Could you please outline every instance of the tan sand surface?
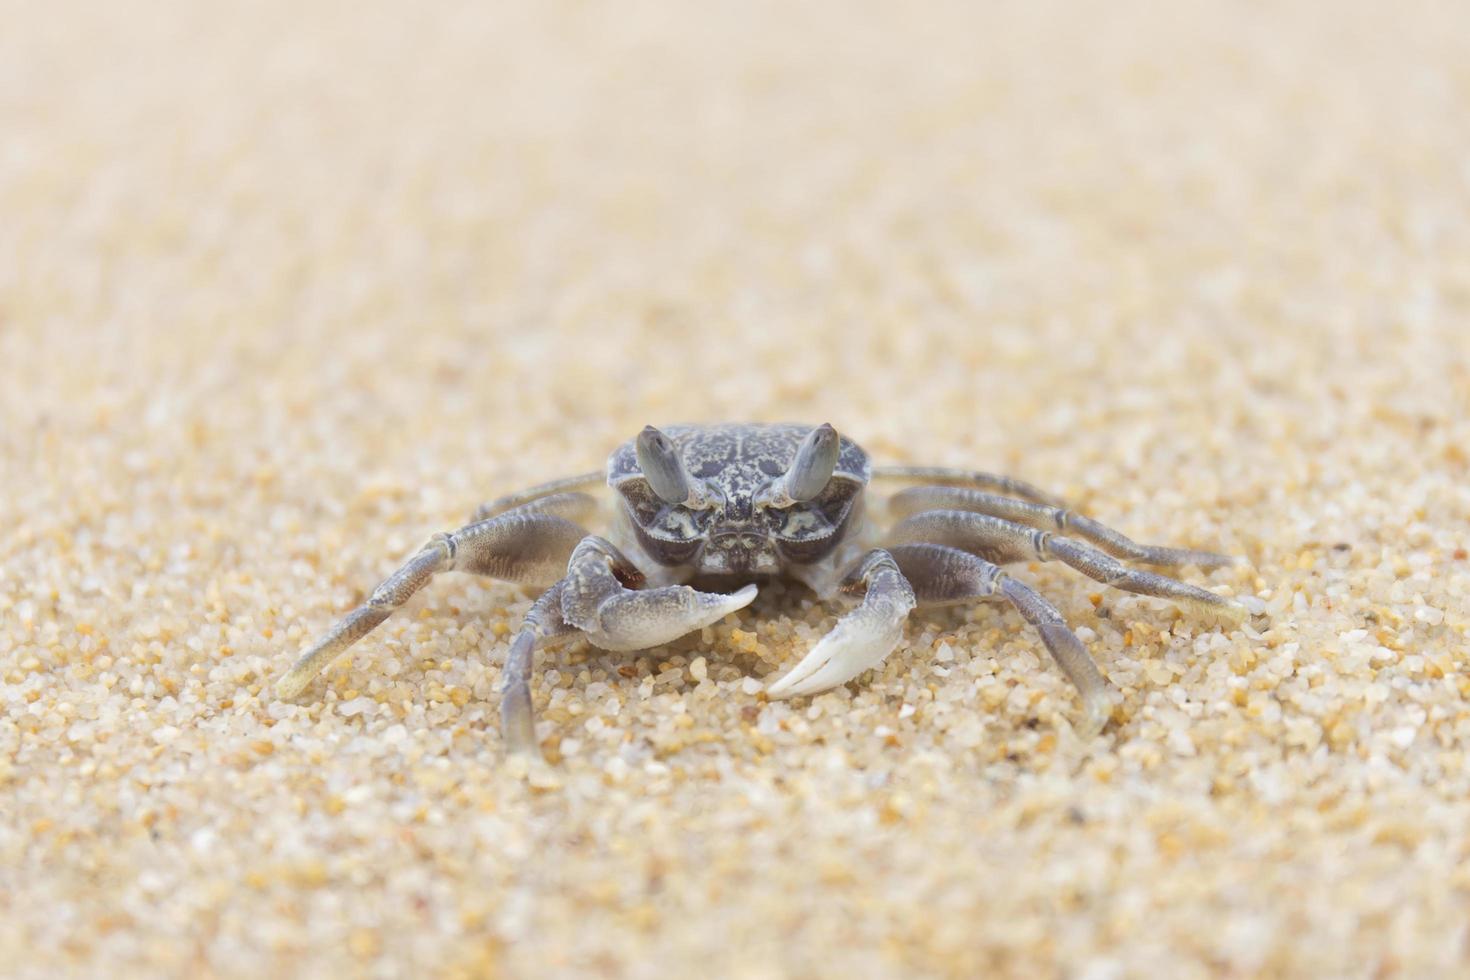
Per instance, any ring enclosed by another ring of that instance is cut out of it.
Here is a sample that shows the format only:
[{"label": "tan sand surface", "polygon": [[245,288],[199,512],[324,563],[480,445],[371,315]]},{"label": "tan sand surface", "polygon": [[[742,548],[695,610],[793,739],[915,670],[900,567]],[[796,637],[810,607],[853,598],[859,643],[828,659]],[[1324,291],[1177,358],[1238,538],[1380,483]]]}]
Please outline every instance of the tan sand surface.
[{"label": "tan sand surface", "polygon": [[[1470,6],[1463,3],[407,3],[7,2],[0,18],[0,974],[50,976],[977,976],[1434,976],[1470,972],[1470,123]],[[1075,694],[1015,613],[994,606],[916,615],[900,651],[861,681],[812,699],[767,703],[760,687],[807,649],[840,612],[791,586],[690,639],[637,656],[571,646],[543,658],[534,685],[551,779],[505,764],[497,723],[499,668],[528,594],[461,574],[441,578],[292,704],[269,690],[297,653],[433,532],[459,525],[480,501],[590,467],[645,423],[717,419],[832,421],[883,461],[986,466],[1043,483],[1140,540],[1228,550],[1250,564],[1185,578],[1266,609],[1256,624],[1228,630],[1047,566],[1016,569],[1056,600],[1125,697],[1106,733],[1078,741]]]}]

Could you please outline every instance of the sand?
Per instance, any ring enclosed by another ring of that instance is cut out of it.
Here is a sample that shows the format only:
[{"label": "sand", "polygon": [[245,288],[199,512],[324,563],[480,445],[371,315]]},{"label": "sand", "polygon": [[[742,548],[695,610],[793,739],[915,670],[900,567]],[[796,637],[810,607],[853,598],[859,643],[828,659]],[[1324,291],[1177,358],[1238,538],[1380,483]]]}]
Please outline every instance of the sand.
[{"label": "sand", "polygon": [[[1470,6],[1446,3],[773,4],[228,4],[7,4],[0,58],[0,972],[21,976],[167,976],[1431,976],[1470,971],[1470,664],[1470,125]],[[506,764],[497,727],[499,665],[530,596],[511,585],[444,575],[292,704],[269,693],[294,656],[434,532],[460,525],[480,501],[588,468],[646,423],[719,419],[831,421],[881,460],[990,467],[1038,482],[1142,541],[1221,549],[1249,564],[1184,577],[1265,611],[1252,625],[1226,629],[1045,565],[1014,569],[1059,604],[1124,697],[1110,728],[1088,743],[1073,734],[1077,697],[1014,612],[989,606],[917,615],[882,669],[815,699],[768,703],[761,694],[841,613],[793,586],[676,645],[631,656],[572,646],[544,657],[533,685],[550,776]]]}]

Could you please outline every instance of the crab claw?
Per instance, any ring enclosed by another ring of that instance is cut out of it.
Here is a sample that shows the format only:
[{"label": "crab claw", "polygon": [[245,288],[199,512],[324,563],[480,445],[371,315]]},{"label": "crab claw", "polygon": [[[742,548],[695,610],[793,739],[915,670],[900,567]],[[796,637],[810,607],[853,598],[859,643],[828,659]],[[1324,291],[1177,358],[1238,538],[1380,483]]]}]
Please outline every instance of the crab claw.
[{"label": "crab claw", "polygon": [[869,554],[856,575],[868,585],[861,605],[842,617],[831,631],[790,671],[767,688],[768,695],[777,698],[793,697],[819,693],[840,685],[882,662],[899,643],[908,614],[915,606],[914,592],[889,553],[875,550]]},{"label": "crab claw", "polygon": [[750,584],[731,594],[707,593],[680,585],[643,590],[629,587],[644,584],[644,575],[609,541],[589,534],[573,552],[561,592],[561,617],[565,623],[583,631],[594,646],[611,651],[632,651],[657,646],[704,627],[749,604],[758,591]]},{"label": "crab claw", "polygon": [[605,599],[598,606],[593,625],[583,627],[590,642],[603,649],[615,651],[639,650],[661,645],[716,622],[753,601],[757,593],[756,585],[748,585],[731,594],[704,593],[687,586],[671,586],[643,591],[624,590]]}]

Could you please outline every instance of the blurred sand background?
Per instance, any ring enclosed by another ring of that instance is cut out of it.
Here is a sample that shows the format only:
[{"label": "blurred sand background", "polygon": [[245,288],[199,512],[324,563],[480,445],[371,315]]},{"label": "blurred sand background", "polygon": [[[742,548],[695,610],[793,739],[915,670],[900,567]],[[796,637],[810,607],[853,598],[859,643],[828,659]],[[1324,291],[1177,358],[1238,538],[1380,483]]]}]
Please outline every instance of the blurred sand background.
[{"label": "blurred sand background", "polygon": [[[0,972],[19,976],[604,975],[1434,976],[1470,969],[1470,686],[1466,642],[1470,572],[1470,6],[1449,3],[771,4],[7,3],[0,57]],[[1046,567],[1017,569],[1058,601],[1125,697],[1112,728],[1088,745],[1071,735],[1075,695],[1015,614],[995,607],[915,616],[906,645],[875,675],[814,700],[765,704],[758,681],[796,660],[838,613],[780,588],[705,634],[635,658],[570,647],[543,659],[534,690],[559,785],[533,787],[504,765],[496,722],[498,668],[527,595],[464,575],[442,577],[293,705],[267,694],[296,653],[433,532],[459,525],[479,501],[589,467],[647,422],[717,419],[832,421],[882,460],[993,467],[1042,483],[1143,541],[1222,548],[1252,566],[1186,578],[1267,605],[1270,622],[1227,631]]]}]

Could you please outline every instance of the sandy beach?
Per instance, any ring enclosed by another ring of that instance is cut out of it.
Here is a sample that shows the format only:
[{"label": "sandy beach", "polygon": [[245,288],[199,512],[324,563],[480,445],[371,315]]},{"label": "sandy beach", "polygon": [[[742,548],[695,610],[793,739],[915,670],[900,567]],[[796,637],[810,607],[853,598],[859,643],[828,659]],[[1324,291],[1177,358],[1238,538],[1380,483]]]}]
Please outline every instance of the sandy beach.
[{"label": "sandy beach", "polygon": [[[5,4],[0,59],[0,974],[19,977],[606,976],[1434,977],[1470,971],[1470,7],[1439,3],[931,4],[225,4]],[[1012,569],[1059,606],[1122,697],[1108,729],[1079,740],[1076,693],[1016,612],[995,604],[914,614],[898,652],[859,680],[811,699],[768,700],[763,687],[800,659],[846,608],[779,585],[719,624],[647,653],[612,655],[578,642],[543,655],[532,684],[546,771],[507,763],[498,727],[500,667],[532,593],[465,574],[444,574],[292,702],[271,695],[293,658],[436,532],[461,526],[478,504],[540,481],[594,469],[645,424],[720,420],[831,422],[884,463],[967,465],[1030,479],[1139,541],[1226,551],[1244,564],[1181,576],[1263,612],[1227,627],[1040,562]]]}]

